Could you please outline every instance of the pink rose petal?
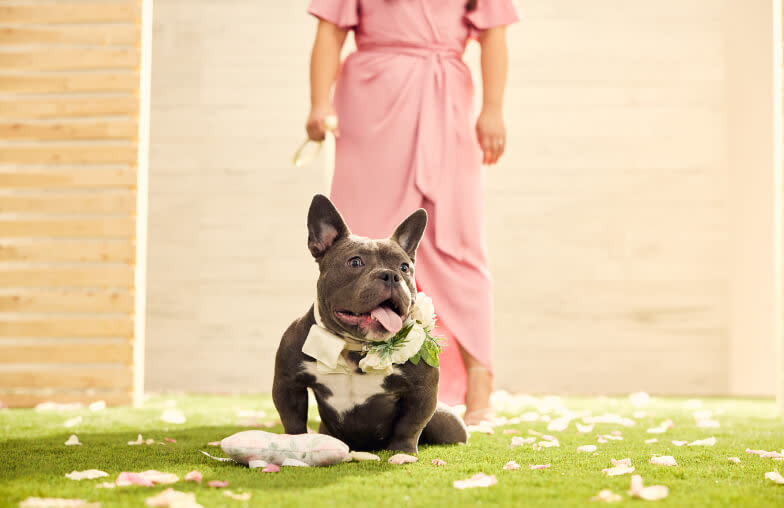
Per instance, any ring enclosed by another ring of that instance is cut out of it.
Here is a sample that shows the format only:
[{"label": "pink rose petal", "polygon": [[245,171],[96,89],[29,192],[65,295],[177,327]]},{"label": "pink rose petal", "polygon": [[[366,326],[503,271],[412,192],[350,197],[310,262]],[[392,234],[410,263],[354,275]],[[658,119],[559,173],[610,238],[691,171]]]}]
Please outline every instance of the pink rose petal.
[{"label": "pink rose petal", "polygon": [[520,430],[514,429],[505,429],[502,433],[506,435],[511,434],[520,434],[521,432]]},{"label": "pink rose petal", "polygon": [[229,482],[227,481],[213,480],[208,482],[208,486],[215,488],[223,488],[227,487]]},{"label": "pink rose petal", "polygon": [[457,480],[453,482],[453,487],[457,489],[461,489],[483,487],[489,487],[497,483],[497,478],[493,475],[487,475],[480,472],[469,478],[464,480]]},{"label": "pink rose petal", "polygon": [[167,437],[164,438],[166,442],[175,443],[177,442],[176,439],[171,438]]},{"label": "pink rose petal", "polygon": [[406,454],[400,453],[392,456],[388,459],[388,463],[392,464],[399,465],[416,462],[419,458]]},{"label": "pink rose petal", "polygon": [[200,483],[202,482],[203,478],[202,474],[198,471],[197,470],[193,470],[185,475],[184,480],[193,482]]},{"label": "pink rose petal", "polygon": [[515,470],[520,469],[520,465],[515,461],[508,461],[503,467],[504,470]]},{"label": "pink rose petal", "polygon": [[546,469],[550,468],[551,464],[536,465],[530,464],[529,465],[529,469],[533,470],[537,470]]},{"label": "pink rose petal", "polygon": [[177,491],[171,488],[168,488],[157,495],[146,499],[145,504],[152,507],[166,507],[189,508],[197,508],[201,506],[196,501],[194,493],[188,493]]},{"label": "pink rose petal", "polygon": [[440,459],[434,459],[430,462],[435,466],[442,466],[446,465],[446,462]]},{"label": "pink rose petal", "polygon": [[213,441],[206,444],[209,446],[220,446],[221,442],[222,441]]},{"label": "pink rose petal", "polygon": [[138,485],[148,487],[154,486],[154,483],[152,481],[137,473],[129,472],[121,472],[116,480],[116,484],[119,486],[123,486]]},{"label": "pink rose petal", "polygon": [[510,448],[512,448],[529,444],[533,444],[537,439],[533,437],[525,438],[518,436],[516,436],[511,438]]},{"label": "pink rose petal", "polygon": [[629,494],[635,497],[646,500],[657,500],[662,499],[668,496],[668,487],[659,485],[655,486],[644,487],[642,479],[640,475],[632,475]]},{"label": "pink rose petal", "polygon": [[653,456],[649,462],[654,465],[665,466],[677,466],[676,460],[671,456]]},{"label": "pink rose petal", "polygon": [[268,473],[276,473],[280,471],[280,467],[278,465],[274,464],[269,464],[263,468],[261,472]]}]

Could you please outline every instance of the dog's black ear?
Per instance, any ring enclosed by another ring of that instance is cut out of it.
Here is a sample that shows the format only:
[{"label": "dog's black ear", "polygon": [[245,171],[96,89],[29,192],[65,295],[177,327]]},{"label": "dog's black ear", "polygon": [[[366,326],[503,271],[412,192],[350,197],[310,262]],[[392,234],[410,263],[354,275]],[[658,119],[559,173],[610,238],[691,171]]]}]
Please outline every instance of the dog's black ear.
[{"label": "dog's black ear", "polygon": [[424,209],[420,208],[414,212],[401,223],[396,229],[391,239],[399,244],[400,246],[409,256],[414,261],[416,250],[423,236],[427,223],[428,218],[427,213]]},{"label": "dog's black ear", "polygon": [[317,259],[324,255],[329,248],[339,239],[348,236],[350,232],[345,222],[331,201],[325,195],[317,194],[313,199],[309,209],[307,221],[308,233],[308,247],[312,255]]}]

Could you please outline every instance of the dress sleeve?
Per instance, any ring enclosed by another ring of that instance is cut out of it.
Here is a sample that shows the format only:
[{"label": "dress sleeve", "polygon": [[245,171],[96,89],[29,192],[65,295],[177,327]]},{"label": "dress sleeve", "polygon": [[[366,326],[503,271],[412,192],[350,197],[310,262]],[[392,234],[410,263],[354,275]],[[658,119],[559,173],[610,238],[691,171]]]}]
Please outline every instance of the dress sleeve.
[{"label": "dress sleeve", "polygon": [[477,0],[477,7],[472,11],[466,14],[466,18],[475,35],[484,30],[495,27],[509,25],[519,21],[519,16],[515,5],[514,0]]},{"label": "dress sleeve", "polygon": [[358,12],[359,10],[359,0],[312,0],[308,9],[308,13],[320,19],[333,23],[341,28],[353,28],[358,24],[359,20]]}]

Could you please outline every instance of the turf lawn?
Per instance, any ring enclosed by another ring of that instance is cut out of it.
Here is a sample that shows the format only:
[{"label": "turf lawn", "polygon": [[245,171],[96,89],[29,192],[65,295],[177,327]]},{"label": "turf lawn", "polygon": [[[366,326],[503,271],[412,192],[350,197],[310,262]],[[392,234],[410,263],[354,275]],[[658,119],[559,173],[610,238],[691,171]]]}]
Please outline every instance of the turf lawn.
[{"label": "turf lawn", "polygon": [[[114,480],[119,472],[154,469],[183,476],[194,468],[205,476],[202,485],[181,481],[171,486],[180,491],[195,492],[197,501],[205,507],[222,506],[348,507],[423,506],[598,506],[588,500],[607,487],[624,498],[613,506],[655,504],[661,506],[717,506],[784,507],[784,487],[764,478],[764,473],[777,469],[784,474],[784,463],[745,453],[746,448],[781,451],[784,446],[784,423],[771,400],[703,399],[701,410],[711,410],[720,428],[697,428],[693,414],[696,409],[683,399],[652,399],[633,427],[598,422],[591,433],[578,436],[575,419],[564,432],[547,431],[547,421],[524,422],[496,427],[493,435],[473,433],[467,446],[420,447],[418,463],[401,466],[387,464],[388,452],[380,452],[382,462],[347,463],[325,468],[284,468],[278,473],[264,473],[231,463],[215,462],[199,453],[201,449],[222,457],[221,449],[206,444],[252,426],[256,417],[259,423],[278,420],[268,396],[175,396],[150,398],[141,409],[113,408],[92,412],[86,408],[72,411],[38,412],[31,410],[0,410],[0,506],[16,506],[28,496],[80,498],[106,506],[144,506],[145,499],[163,490],[166,486],[96,489],[97,483]],[[629,457],[647,485],[668,485],[670,497],[656,502],[631,499],[627,493],[631,475],[607,477],[601,472],[612,460]],[[566,398],[561,401],[574,413],[599,415],[610,413],[631,418],[642,409],[633,407],[627,397],[613,398]],[[530,445],[510,448],[511,435],[502,433],[504,429],[518,429],[525,438],[530,429],[558,436],[560,447],[534,451]],[[498,483],[488,488],[456,490],[451,483],[479,472],[496,475]],[[227,480],[233,492],[252,492],[251,501],[237,501],[223,496],[221,489],[207,487],[207,480]],[[110,473],[108,479],[74,481],[64,477],[67,472],[94,468]],[[168,401],[186,414],[186,424],[171,424],[160,420]],[[715,447],[674,447],[672,440],[696,440],[712,436],[718,438]],[[518,404],[506,405],[510,418],[532,410],[546,415],[547,407]],[[673,455],[679,464],[673,468],[649,464],[652,454]],[[647,430],[670,418],[675,425],[662,434],[649,434]],[[624,439],[598,444],[596,434],[609,434],[618,429]],[[264,410],[268,416],[241,418],[237,410]],[[139,434],[157,441],[152,445],[128,446]],[[577,446],[596,443],[597,453],[576,453]],[[77,434],[82,446],[63,446],[71,433]],[[82,415],[82,424],[65,429],[64,421]],[[511,459],[523,466],[518,470],[501,469]],[[530,470],[528,464],[552,464],[549,470]],[[430,462],[437,457],[448,464],[437,468]],[[729,463],[728,456],[739,456],[741,464]],[[176,443],[157,444],[166,437],[176,439]],[[659,438],[657,443],[645,444],[649,438]],[[313,411],[311,427],[318,427]],[[282,432],[278,424],[268,430]]]}]

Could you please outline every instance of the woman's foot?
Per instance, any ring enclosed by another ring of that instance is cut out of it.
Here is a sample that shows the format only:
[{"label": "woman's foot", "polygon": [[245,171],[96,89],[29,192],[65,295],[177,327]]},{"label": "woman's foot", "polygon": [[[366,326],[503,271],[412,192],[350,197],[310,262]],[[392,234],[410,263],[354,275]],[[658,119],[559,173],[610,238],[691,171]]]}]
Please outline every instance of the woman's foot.
[{"label": "woman's foot", "polygon": [[490,397],[492,390],[492,377],[488,369],[483,366],[471,366],[466,369],[467,375],[466,410],[464,417],[464,422],[468,425],[477,425],[484,421],[492,421],[496,417],[495,410],[491,407]]}]

